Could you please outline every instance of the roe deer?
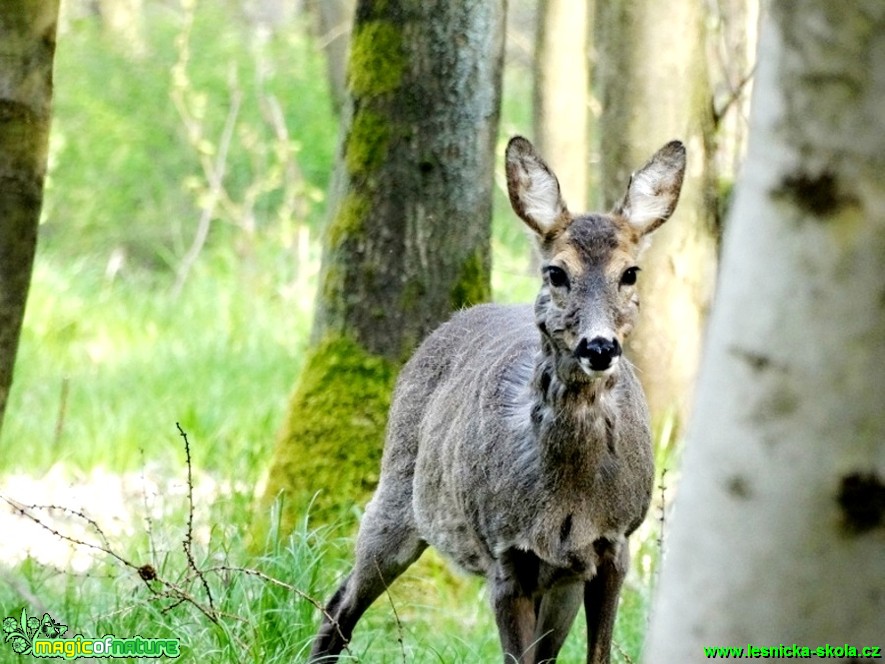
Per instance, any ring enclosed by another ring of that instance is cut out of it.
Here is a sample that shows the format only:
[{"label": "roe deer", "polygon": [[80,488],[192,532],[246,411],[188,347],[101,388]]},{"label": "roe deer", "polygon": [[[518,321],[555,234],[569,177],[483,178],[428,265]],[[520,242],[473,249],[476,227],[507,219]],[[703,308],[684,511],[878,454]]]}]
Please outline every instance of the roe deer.
[{"label": "roe deer", "polygon": [[653,461],[648,412],[643,392],[621,348],[638,315],[637,260],[647,235],[670,217],[678,201],[685,167],[685,149],[678,140],[665,145],[631,178],[624,198],[610,214],[570,214],[560,194],[558,180],[526,138],[513,137],[506,150],[507,185],[513,209],[535,235],[542,259],[542,285],[534,306],[481,305],[460,312],[429,336],[402,370],[391,407],[379,486],[367,508],[358,534],[355,567],[331,599],[312,649],[311,661],[330,661],[343,650],[364,610],[431,544],[466,570],[486,576],[506,663],[554,662],[583,600],[588,632],[587,663],[608,663],[619,592],[629,563],[628,537],[645,518],[653,486]]}]

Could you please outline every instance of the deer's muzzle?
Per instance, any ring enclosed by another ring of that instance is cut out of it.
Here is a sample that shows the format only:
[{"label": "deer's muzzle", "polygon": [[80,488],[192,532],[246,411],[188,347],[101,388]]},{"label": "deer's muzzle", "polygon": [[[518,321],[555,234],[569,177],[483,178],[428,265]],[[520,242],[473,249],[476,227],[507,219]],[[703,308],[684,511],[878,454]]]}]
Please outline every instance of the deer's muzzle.
[{"label": "deer's muzzle", "polygon": [[597,335],[588,341],[586,337],[581,339],[575,351],[575,355],[584,370],[588,372],[602,372],[611,368],[616,362],[622,353],[622,348],[617,338],[607,339]]}]

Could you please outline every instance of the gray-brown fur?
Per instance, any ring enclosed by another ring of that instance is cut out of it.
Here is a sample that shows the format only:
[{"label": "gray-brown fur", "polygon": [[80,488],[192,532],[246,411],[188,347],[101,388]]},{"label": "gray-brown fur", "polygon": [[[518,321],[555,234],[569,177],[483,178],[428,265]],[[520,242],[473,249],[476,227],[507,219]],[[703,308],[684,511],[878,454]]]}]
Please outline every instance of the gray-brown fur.
[{"label": "gray-brown fur", "polygon": [[516,136],[507,147],[507,177],[513,208],[535,234],[542,257],[543,283],[534,306],[483,305],[460,312],[427,338],[400,374],[391,410],[380,483],[366,513],[358,535],[355,568],[330,601],[326,617],[313,645],[312,661],[336,658],[366,607],[431,544],[466,570],[486,576],[506,662],[554,661],[582,602],[588,626],[588,663],[608,663],[618,595],[629,561],[627,538],[646,515],[652,490],[653,466],[647,407],[639,383],[620,350],[639,310],[632,275],[645,235],[665,221],[675,207],[685,163],[684,147],[673,141],[633,176],[624,200],[612,214],[571,215],[562,200],[555,177],[527,140]]}]

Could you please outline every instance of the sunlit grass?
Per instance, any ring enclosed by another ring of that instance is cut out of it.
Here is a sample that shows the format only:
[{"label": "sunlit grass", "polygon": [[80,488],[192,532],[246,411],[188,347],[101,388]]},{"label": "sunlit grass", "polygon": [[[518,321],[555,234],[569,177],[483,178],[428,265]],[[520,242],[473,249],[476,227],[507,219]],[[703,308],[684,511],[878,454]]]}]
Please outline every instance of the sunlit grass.
[{"label": "sunlit grass", "polygon": [[[211,523],[209,540],[194,545],[194,558],[208,585],[209,593],[187,562],[181,545],[188,525],[183,496],[178,506],[147,533],[126,539],[111,537],[106,545],[132,566],[106,555],[96,555],[94,565],[87,572],[74,573],[27,561],[16,569],[15,583],[0,585],[0,605],[9,614],[46,611],[84,637],[112,634],[119,636],[170,637],[182,639],[183,661],[258,662],[304,661],[321,614],[314,604],[325,601],[348,570],[352,558],[350,537],[334,525],[316,528],[305,519],[286,537],[272,529],[261,550],[248,554],[230,527],[244,518],[241,504],[223,499],[195,517],[198,524]],[[377,662],[441,662],[446,664],[498,661],[500,648],[485,585],[478,579],[455,573],[431,550],[368,609],[342,661]],[[627,583],[615,636],[614,662],[636,662],[647,616],[647,594]],[[558,661],[568,664],[585,661],[585,633],[580,615]],[[181,591],[168,596],[169,586],[156,579],[147,586],[132,567],[151,563],[159,577]],[[216,612],[216,622],[206,617],[206,611]]]},{"label": "sunlit grass", "polygon": [[204,447],[202,467],[257,469],[263,465],[299,366],[310,313],[298,296],[283,297],[260,275],[197,269],[179,298],[170,296],[171,280],[143,274],[110,280],[88,263],[64,264],[42,254],[36,265],[17,363],[15,381],[0,442],[0,452],[7,461],[4,469],[40,472],[58,461],[84,470],[100,464],[118,470],[131,470],[147,460],[164,459],[177,448],[175,423],[180,421]]}]

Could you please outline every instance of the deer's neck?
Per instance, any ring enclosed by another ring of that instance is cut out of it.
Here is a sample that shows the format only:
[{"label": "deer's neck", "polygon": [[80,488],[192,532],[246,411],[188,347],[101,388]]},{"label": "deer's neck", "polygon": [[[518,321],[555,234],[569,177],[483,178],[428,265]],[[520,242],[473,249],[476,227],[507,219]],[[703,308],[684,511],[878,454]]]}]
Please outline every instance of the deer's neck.
[{"label": "deer's neck", "polygon": [[617,399],[618,373],[592,380],[581,376],[563,376],[563,367],[557,366],[556,355],[541,351],[536,360],[531,389],[533,393],[531,416],[533,432],[537,441],[543,470],[559,485],[564,481],[570,485],[591,483],[602,464],[616,454]]}]

